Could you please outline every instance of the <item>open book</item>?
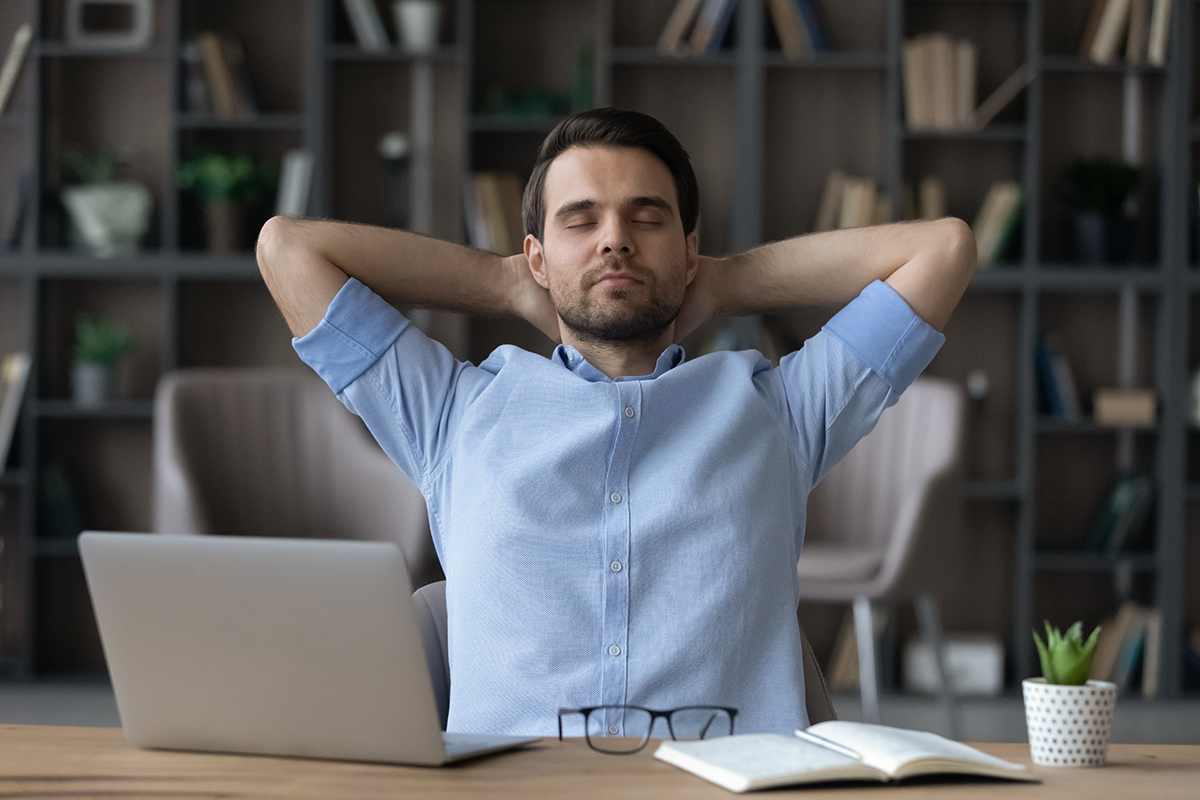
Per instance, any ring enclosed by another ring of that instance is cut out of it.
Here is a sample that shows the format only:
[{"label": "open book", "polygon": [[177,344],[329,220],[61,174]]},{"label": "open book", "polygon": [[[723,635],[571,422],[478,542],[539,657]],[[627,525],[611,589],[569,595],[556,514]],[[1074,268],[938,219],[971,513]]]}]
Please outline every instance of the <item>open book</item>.
[{"label": "open book", "polygon": [[695,741],[664,741],[654,756],[735,792],[805,783],[850,780],[887,781],[932,774],[965,774],[1028,781],[1039,780],[1022,765],[1008,762],[935,734],[856,722],[833,721],[817,724],[793,737],[776,734],[750,734]]}]

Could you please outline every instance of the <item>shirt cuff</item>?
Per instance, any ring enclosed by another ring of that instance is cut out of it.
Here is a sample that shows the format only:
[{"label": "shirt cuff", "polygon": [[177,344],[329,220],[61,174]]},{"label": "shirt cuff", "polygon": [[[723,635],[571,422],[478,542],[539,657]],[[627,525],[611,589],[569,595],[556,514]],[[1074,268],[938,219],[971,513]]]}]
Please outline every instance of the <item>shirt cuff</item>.
[{"label": "shirt cuff", "polygon": [[884,282],[877,280],[866,287],[857,298],[836,314],[824,327],[881,377],[895,392],[903,392],[928,365],[944,343],[945,337],[914,313],[898,293]]},{"label": "shirt cuff", "polygon": [[309,364],[337,395],[377,360],[396,340],[409,324],[408,320],[393,307],[356,279],[350,278],[331,301],[321,322],[304,336],[292,339],[292,346],[305,364]]}]

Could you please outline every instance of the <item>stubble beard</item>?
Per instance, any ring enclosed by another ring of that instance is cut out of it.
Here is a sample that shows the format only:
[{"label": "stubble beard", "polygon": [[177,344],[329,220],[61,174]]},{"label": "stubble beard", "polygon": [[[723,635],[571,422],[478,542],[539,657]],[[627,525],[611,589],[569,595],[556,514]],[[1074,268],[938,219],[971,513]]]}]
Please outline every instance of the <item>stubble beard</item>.
[{"label": "stubble beard", "polygon": [[[659,340],[676,318],[682,305],[683,295],[682,289],[674,296],[667,296],[657,282],[655,275],[619,259],[611,259],[600,266],[587,271],[579,282],[577,296],[565,301],[561,298],[554,298],[557,313],[564,325],[583,341],[629,343],[650,343]],[[619,267],[625,271],[631,272],[644,282],[645,288],[623,289],[597,289],[592,286],[600,276]],[[632,299],[635,292],[646,292],[650,295],[644,300]]]}]

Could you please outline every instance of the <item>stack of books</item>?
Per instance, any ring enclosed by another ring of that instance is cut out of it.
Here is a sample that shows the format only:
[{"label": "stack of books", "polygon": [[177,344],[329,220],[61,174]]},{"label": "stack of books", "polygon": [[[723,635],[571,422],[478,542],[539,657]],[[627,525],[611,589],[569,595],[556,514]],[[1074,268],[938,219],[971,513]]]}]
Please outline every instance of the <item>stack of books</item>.
[{"label": "stack of books", "polygon": [[1115,616],[1101,623],[1101,633],[1090,676],[1094,680],[1111,681],[1123,690],[1134,689],[1139,667],[1141,672],[1140,690],[1143,698],[1149,700],[1157,695],[1163,621],[1161,609],[1141,606],[1131,601],[1125,601]]},{"label": "stack of books", "polygon": [[835,169],[828,174],[814,227],[817,232],[882,224],[892,221],[892,207],[890,198],[878,191],[874,180],[849,175],[840,170]]},{"label": "stack of books", "polygon": [[1009,248],[1019,228],[1022,214],[1021,191],[1019,184],[1013,181],[1002,181],[992,185],[987,193],[972,227],[977,242],[978,263],[981,268],[990,266],[1002,258]]},{"label": "stack of books", "polygon": [[911,131],[942,131],[981,130],[1022,91],[1032,78],[1032,72],[1023,64],[1012,73],[981,103],[976,106],[977,86],[977,50],[973,43],[965,39],[957,40],[944,33],[935,32],[920,35],[905,41],[903,48],[903,69],[906,121]]},{"label": "stack of books", "polygon": [[523,191],[523,185],[519,176],[513,172],[477,172],[470,177],[464,190],[465,205],[472,246],[504,256],[512,255],[522,251],[524,237],[521,211]]},{"label": "stack of books", "polygon": [[257,113],[258,108],[242,45],[238,39],[228,34],[211,31],[203,31],[184,44],[182,53],[185,66],[185,102],[187,110],[192,113],[211,114],[220,119],[238,119]]},{"label": "stack of books", "polygon": [[1171,8],[1171,0],[1093,0],[1092,5],[1080,44],[1079,55],[1096,63],[1107,64],[1117,61],[1123,52],[1125,62],[1132,64],[1148,64],[1159,67],[1165,66]]}]

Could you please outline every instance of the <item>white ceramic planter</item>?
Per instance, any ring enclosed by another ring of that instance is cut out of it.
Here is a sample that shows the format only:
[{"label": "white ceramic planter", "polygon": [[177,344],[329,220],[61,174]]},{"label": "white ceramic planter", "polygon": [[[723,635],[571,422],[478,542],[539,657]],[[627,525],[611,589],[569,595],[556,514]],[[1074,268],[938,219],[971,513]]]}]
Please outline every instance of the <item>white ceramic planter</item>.
[{"label": "white ceramic planter", "polygon": [[86,408],[99,408],[111,401],[113,394],[112,390],[114,369],[109,365],[90,363],[77,363],[72,366],[71,378],[72,382],[72,397],[76,405]]},{"label": "white ceramic planter", "polygon": [[1081,686],[1067,686],[1047,684],[1044,678],[1025,679],[1022,684],[1032,760],[1037,765],[1065,767],[1088,767],[1104,765],[1110,735],[1116,696],[1116,684],[1092,680]]}]

